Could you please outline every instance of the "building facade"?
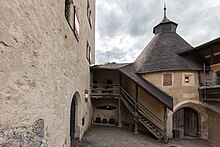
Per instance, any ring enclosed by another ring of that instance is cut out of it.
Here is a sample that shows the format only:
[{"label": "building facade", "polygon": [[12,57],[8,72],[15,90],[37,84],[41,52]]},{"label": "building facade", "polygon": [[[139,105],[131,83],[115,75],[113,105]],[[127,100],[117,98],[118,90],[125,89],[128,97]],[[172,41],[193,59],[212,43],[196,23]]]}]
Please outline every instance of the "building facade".
[{"label": "building facade", "polygon": [[[214,143],[219,143],[217,136],[220,134],[218,130],[220,117],[219,110],[219,84],[219,38],[194,48],[181,37],[176,31],[178,24],[168,19],[166,15],[166,7],[164,10],[164,16],[161,22],[152,29],[155,35],[135,61],[129,64],[117,64],[97,65],[92,67],[93,81],[92,101],[94,109],[98,109],[97,104],[106,109],[97,111],[93,118],[93,122],[98,123],[110,124],[110,121],[113,117],[116,121],[115,125],[121,126],[121,124],[130,127],[136,134],[140,130],[148,133],[160,140],[166,141],[173,138],[196,138],[207,139]],[[110,109],[106,107],[115,107],[118,113]],[[114,89],[118,85],[119,93]]]},{"label": "building facade", "polygon": [[90,64],[94,64],[95,50],[95,0],[89,0],[81,1],[77,0],[55,1],[51,0],[47,1],[42,1],[32,0],[22,1],[16,0],[12,1],[2,0],[0,8],[0,61],[0,135],[0,146],[48,146],[59,147],[64,146],[69,147],[72,139],[81,139],[84,133],[88,128],[91,122],[92,110],[91,103],[87,93],[90,87]]}]

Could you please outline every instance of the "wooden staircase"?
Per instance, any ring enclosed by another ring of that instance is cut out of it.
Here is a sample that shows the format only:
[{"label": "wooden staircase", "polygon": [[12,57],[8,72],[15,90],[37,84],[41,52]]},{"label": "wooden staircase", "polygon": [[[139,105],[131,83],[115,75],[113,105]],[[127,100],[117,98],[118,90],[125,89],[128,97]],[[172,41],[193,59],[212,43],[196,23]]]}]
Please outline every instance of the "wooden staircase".
[{"label": "wooden staircase", "polygon": [[[122,97],[121,98],[123,102],[130,112],[135,116],[139,118],[139,122],[153,134],[157,139],[161,141],[164,140],[164,123],[151,112],[149,110],[139,103],[137,103],[137,106],[135,106],[135,99],[130,95],[122,88],[121,87],[121,91]],[[135,107],[139,107],[138,108],[136,112],[135,113]]]}]

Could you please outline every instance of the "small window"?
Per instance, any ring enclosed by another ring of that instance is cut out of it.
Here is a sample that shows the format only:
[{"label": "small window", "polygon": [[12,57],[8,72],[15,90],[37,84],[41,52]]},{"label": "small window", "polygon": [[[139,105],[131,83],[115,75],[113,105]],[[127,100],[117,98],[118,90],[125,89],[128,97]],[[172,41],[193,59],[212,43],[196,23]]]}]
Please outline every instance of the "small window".
[{"label": "small window", "polygon": [[163,86],[172,86],[173,82],[172,77],[172,73],[163,73]]},{"label": "small window", "polygon": [[182,76],[182,85],[185,86],[194,86],[195,84],[195,82],[194,73],[183,73]]},{"label": "small window", "polygon": [[190,80],[190,76],[187,76],[186,74],[185,79],[185,83],[189,83],[190,82],[189,78]]},{"label": "small window", "polygon": [[92,57],[91,52],[91,46],[90,46],[88,41],[87,40],[86,51],[86,57],[90,65],[91,63],[91,57],[92,59],[91,55]]},{"label": "small window", "polygon": [[91,17],[92,13],[90,5],[89,0],[87,0],[87,17],[89,24],[91,30],[92,28],[92,18]]}]

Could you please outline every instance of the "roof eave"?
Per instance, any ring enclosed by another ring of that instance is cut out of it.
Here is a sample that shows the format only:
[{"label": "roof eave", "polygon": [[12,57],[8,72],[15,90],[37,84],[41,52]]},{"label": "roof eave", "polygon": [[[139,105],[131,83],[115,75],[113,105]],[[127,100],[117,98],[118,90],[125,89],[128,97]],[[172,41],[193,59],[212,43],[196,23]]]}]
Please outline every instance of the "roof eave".
[{"label": "roof eave", "polygon": [[[168,95],[162,91],[160,92],[163,92],[166,96],[168,98],[171,100],[171,104],[170,102],[169,104],[164,102],[159,98],[143,86],[134,79],[129,76],[128,76],[120,69],[119,68],[119,72],[125,75],[140,86],[141,88],[155,99],[164,105],[172,111],[173,111],[173,97],[172,97]],[[138,75],[137,76],[146,82],[147,82],[150,83]],[[154,87],[156,88],[155,85]]]}]

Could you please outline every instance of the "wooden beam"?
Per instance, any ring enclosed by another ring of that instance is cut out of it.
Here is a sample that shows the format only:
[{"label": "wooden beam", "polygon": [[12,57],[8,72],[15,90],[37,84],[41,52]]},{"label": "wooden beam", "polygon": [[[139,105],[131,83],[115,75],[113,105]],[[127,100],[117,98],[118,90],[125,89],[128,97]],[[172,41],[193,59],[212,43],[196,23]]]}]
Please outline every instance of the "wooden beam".
[{"label": "wooden beam", "polygon": [[139,85],[135,84],[136,89],[135,93],[136,91],[135,102],[135,119],[134,117],[135,123],[135,128],[134,133],[137,134],[138,134],[138,120],[139,122],[138,113],[138,86]]},{"label": "wooden beam", "polygon": [[164,142],[167,142],[168,141],[167,132],[167,109],[164,105]]}]

